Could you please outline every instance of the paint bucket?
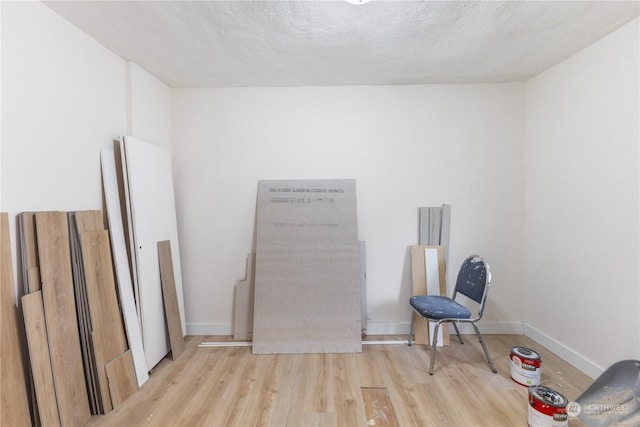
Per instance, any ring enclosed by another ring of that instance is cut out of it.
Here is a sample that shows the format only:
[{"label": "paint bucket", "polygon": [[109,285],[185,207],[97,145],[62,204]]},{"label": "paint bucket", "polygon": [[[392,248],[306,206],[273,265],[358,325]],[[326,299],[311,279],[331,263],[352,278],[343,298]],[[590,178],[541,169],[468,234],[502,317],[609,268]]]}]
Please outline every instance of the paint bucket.
[{"label": "paint bucket", "polygon": [[512,347],[510,355],[510,370],[511,378],[516,382],[522,385],[531,386],[540,384],[541,370],[541,357],[534,351],[525,347]]},{"label": "paint bucket", "polygon": [[567,409],[568,401],[566,397],[552,388],[541,384],[529,387],[528,424],[529,427],[568,427],[568,418]]}]

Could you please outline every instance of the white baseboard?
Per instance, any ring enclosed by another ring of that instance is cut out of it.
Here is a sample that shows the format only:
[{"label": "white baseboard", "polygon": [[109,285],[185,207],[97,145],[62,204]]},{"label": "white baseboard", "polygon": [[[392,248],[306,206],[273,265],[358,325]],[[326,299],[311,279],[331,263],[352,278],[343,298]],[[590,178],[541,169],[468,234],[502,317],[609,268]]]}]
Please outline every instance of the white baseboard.
[{"label": "white baseboard", "polygon": [[[211,336],[226,335],[232,335],[232,325],[229,323],[186,323],[186,329],[187,335]],[[410,323],[408,322],[368,322],[366,331],[367,335],[401,335],[408,334]],[[482,334],[504,334],[523,335],[523,322],[493,322],[489,321],[485,322],[481,321],[479,327]],[[460,324],[460,332],[463,334],[474,334],[472,326],[468,324]],[[452,327],[450,327],[452,333],[454,332]]]},{"label": "white baseboard", "polygon": [[[523,335],[524,331],[523,322],[518,321],[510,322],[495,322],[489,321],[485,322],[481,321],[478,325],[482,334],[494,334],[517,335]],[[410,325],[410,322],[396,322],[392,323],[376,322],[367,322],[367,335],[399,335],[408,334]],[[460,324],[459,329],[462,334],[475,334],[473,327],[469,324]],[[455,333],[452,326],[450,326],[450,333]]]},{"label": "white baseboard", "polygon": [[524,335],[530,338],[543,346],[573,366],[592,378],[595,379],[604,372],[603,368],[597,365],[582,355],[553,338],[532,326],[525,323],[524,326]]},{"label": "white baseboard", "polygon": [[232,335],[232,327],[231,323],[186,323],[186,335],[203,336],[225,336]]}]

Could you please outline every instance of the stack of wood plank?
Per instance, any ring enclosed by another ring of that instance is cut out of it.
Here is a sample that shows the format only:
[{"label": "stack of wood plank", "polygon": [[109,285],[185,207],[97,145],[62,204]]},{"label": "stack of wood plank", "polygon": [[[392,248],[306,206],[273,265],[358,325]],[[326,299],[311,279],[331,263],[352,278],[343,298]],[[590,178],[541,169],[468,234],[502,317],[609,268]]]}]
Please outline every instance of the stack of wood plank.
[{"label": "stack of wood plank", "polygon": [[43,425],[85,425],[93,414],[106,413],[118,405],[138,388],[132,361],[123,326],[116,292],[109,236],[109,232],[105,229],[101,211],[47,212],[23,213],[19,215],[20,252],[23,269],[25,294],[21,299],[32,375],[39,418]]},{"label": "stack of wood plank", "polygon": [[84,426],[93,414],[108,414],[149,379],[149,370],[171,351],[174,360],[183,350],[185,329],[183,298],[170,158],[168,151],[131,138],[124,138],[116,145],[117,151],[104,150],[101,154],[104,192],[107,215],[104,219],[101,211],[47,212],[24,212],[18,215],[18,251],[22,287],[16,290],[14,278],[8,214],[2,213],[2,284],[0,296],[1,337],[0,368],[0,426]]}]

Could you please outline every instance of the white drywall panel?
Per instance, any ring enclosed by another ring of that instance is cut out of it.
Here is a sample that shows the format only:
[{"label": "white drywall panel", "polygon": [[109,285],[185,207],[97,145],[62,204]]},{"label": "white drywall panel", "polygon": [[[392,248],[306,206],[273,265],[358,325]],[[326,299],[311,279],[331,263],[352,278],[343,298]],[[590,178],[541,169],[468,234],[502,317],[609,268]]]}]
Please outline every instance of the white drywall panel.
[{"label": "white drywall panel", "polygon": [[361,351],[360,293],[358,275],[359,255],[358,251],[355,180],[278,180],[260,181],[258,187],[253,343],[253,354],[280,353],[332,353]]},{"label": "white drywall panel", "polygon": [[170,154],[167,150],[125,135],[124,142],[135,247],[135,261],[137,265],[138,283],[144,349],[148,368],[153,367],[168,353],[169,349],[162,294],[157,247],[157,242],[170,240],[178,302],[183,334],[185,330],[182,276],[181,269]]}]

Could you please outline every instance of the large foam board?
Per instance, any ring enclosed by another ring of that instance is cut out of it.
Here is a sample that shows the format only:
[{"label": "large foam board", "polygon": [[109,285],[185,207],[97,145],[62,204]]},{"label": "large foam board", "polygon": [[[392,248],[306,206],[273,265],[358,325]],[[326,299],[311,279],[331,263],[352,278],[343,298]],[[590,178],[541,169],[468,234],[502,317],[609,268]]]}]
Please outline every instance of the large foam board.
[{"label": "large foam board", "polygon": [[112,150],[102,149],[101,154],[102,176],[107,216],[111,238],[111,243],[120,303],[132,359],[134,363],[136,378],[138,387],[142,386],[149,378],[144,351],[141,329],[134,297],[132,280],[127,255],[124,228],[121,213],[121,208],[117,178],[115,155]]},{"label": "large foam board", "polygon": [[145,356],[148,369],[154,366],[169,352],[169,343],[166,326],[156,242],[170,240],[174,274],[183,337],[185,332],[184,307],[177,224],[170,153],[164,149],[128,136],[123,138],[135,247],[134,255],[137,268],[139,299]]},{"label": "large foam board", "polygon": [[360,293],[358,275],[358,252],[355,180],[288,180],[284,181],[259,181],[258,192],[255,296],[254,304],[253,349],[254,354],[275,353],[307,353],[362,352],[361,340]]}]

